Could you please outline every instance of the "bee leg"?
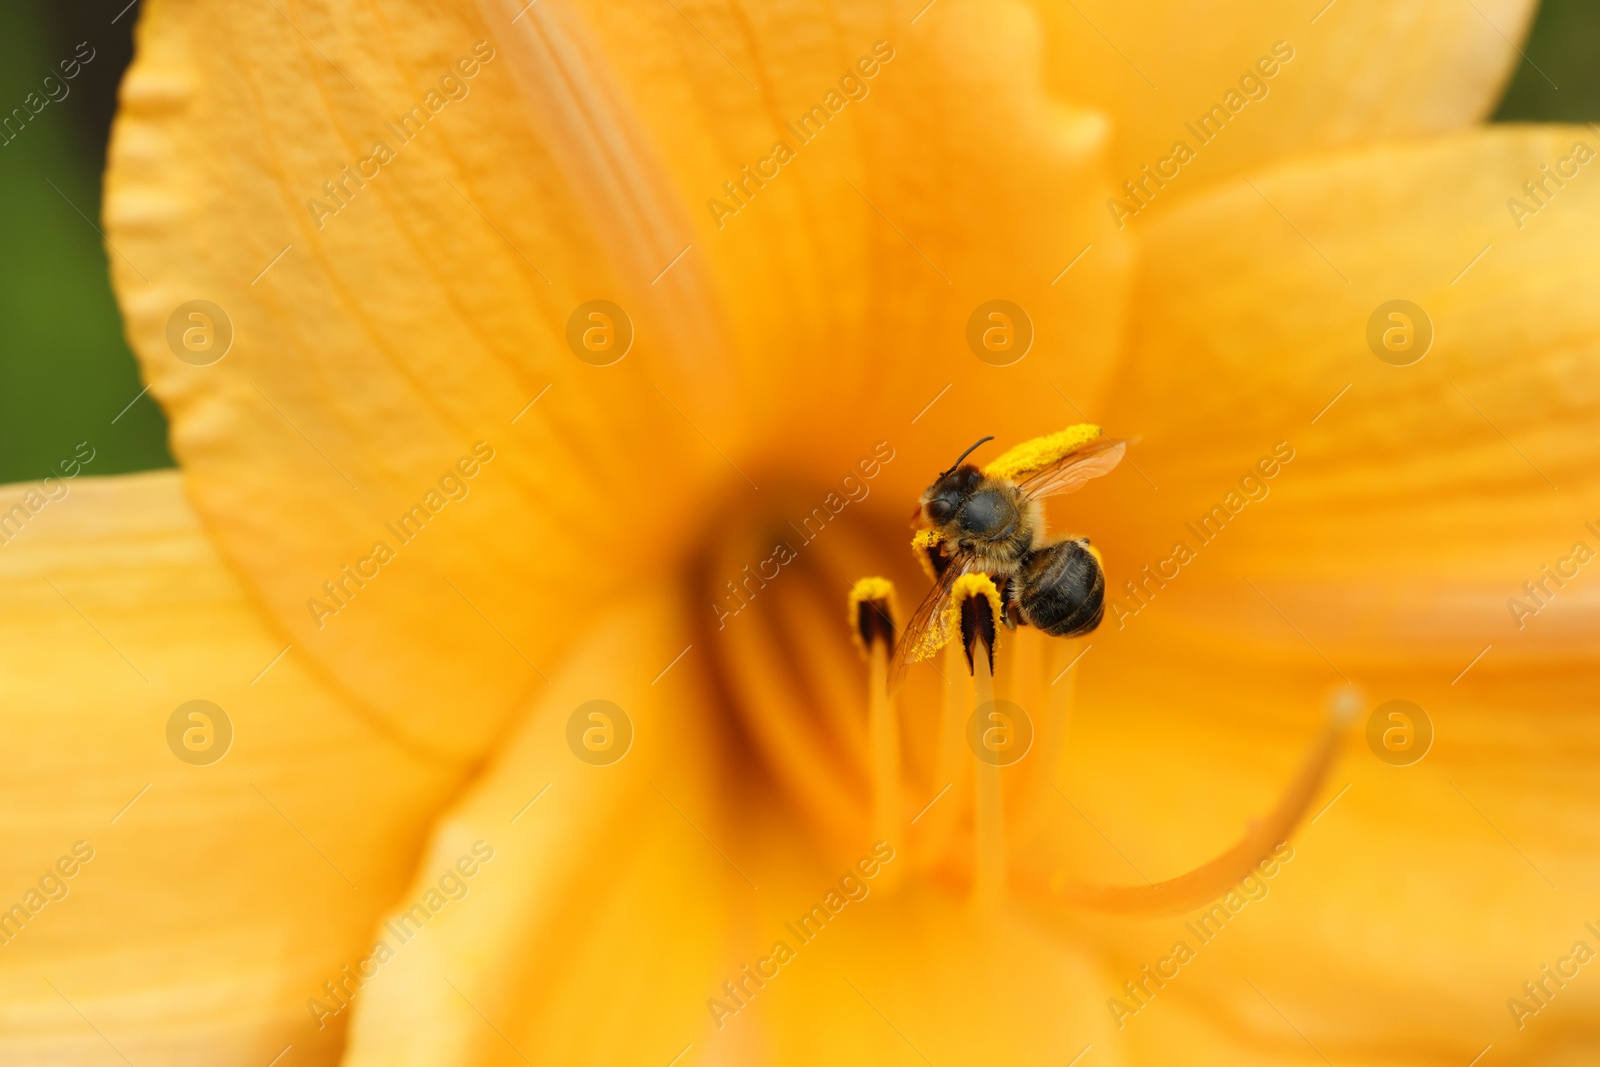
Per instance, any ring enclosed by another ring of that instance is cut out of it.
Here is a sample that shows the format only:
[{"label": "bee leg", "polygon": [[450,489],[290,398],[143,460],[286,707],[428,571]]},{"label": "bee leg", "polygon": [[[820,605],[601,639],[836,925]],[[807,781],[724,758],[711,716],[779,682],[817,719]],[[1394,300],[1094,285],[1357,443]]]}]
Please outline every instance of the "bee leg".
[{"label": "bee leg", "polygon": [[1009,630],[1015,630],[1020,625],[1027,625],[1020,612],[1020,607],[1015,597],[1014,592],[1018,584],[1013,577],[1008,577],[1002,580],[999,590],[1004,608],[1002,614],[1002,621]]}]

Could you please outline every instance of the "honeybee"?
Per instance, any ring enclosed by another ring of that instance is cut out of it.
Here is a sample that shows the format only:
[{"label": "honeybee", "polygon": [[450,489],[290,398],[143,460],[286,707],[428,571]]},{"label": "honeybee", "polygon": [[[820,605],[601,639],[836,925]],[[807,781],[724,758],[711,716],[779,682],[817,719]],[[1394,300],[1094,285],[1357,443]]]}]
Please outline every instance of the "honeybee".
[{"label": "honeybee", "polygon": [[[1110,473],[1123,459],[1129,441],[1092,436],[1013,478],[997,473],[1011,455],[1004,456],[986,472],[964,460],[993,436],[985,437],[969,448],[922,493],[913,523],[920,531],[913,544],[927,556],[936,584],[909,620],[897,645],[895,659],[900,672],[912,661],[927,658],[949,638],[946,611],[956,579],[969,572],[991,575],[1000,591],[1006,626],[1030,625],[1052,636],[1077,636],[1094,630],[1103,618],[1105,581],[1100,561],[1085,538],[1050,538],[1045,531],[1042,499],[1075,491],[1089,480]],[[1074,430],[1098,431],[1085,425]]]}]

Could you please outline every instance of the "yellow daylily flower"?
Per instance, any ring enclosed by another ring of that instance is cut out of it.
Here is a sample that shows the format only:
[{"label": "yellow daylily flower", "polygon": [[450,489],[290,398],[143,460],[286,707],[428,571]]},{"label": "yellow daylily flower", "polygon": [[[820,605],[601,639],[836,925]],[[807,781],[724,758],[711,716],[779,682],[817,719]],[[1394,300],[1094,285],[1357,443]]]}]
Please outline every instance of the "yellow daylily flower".
[{"label": "yellow daylily flower", "polygon": [[[181,472],[78,480],[0,549],[10,762],[5,887],[24,908],[0,948],[6,1062],[461,1064],[504,1063],[1391,1063],[1554,1062],[1583,1055],[1600,992],[1573,945],[1595,943],[1593,642],[1598,309],[1580,291],[1600,259],[1600,197],[1573,127],[1474,128],[1507,74],[1528,2],[1116,7],[969,1],[828,7],[576,3],[210,5],[148,0],[114,135],[104,216],[128,335],[170,424]],[[1008,631],[969,664],[959,641],[889,694],[886,635],[845,626],[840,603],[914,603],[928,584],[906,547],[906,508],[962,446],[992,432],[1008,447],[1091,421],[1137,441],[1124,468],[1051,511],[1057,529],[1092,537],[1111,586],[1106,623],[1084,640]],[[1421,707],[1433,750],[1407,767],[1323,734],[1326,704],[1356,685],[1368,711],[1393,698]],[[1000,298],[1025,311],[1032,344],[1019,360],[981,360],[965,341],[974,309]],[[1393,299],[1417,304],[1432,345],[1408,367],[1368,350],[1368,320]],[[1020,760],[971,759],[968,718],[987,685],[1022,711],[976,727],[1032,731]],[[185,759],[205,746],[220,721],[232,737],[221,760]]]}]

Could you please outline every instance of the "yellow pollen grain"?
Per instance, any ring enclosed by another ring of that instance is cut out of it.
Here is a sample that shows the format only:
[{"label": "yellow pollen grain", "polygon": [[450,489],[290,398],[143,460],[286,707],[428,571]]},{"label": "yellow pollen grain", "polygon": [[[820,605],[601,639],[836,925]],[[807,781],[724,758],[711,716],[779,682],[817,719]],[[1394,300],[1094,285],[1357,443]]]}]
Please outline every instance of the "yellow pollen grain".
[{"label": "yellow pollen grain", "polygon": [[930,580],[937,580],[937,575],[930,557],[946,539],[938,530],[929,528],[918,531],[912,539],[911,546],[919,564]]},{"label": "yellow pollen grain", "polygon": [[958,612],[965,601],[974,597],[981,596],[988,598],[997,617],[1001,610],[1001,601],[999,591],[992,577],[984,573],[970,573],[959,576],[952,585],[952,606]]},{"label": "yellow pollen grain", "polygon": [[1094,424],[1084,423],[1070,426],[1061,431],[1026,441],[1010,449],[984,468],[983,473],[988,476],[1015,480],[1052,464],[1101,435],[1101,428]]}]

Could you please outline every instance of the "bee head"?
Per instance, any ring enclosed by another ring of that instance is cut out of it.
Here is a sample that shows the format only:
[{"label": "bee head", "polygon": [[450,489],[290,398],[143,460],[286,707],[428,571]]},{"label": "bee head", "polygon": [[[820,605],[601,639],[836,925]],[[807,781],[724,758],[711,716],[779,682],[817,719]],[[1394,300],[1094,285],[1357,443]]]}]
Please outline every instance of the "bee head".
[{"label": "bee head", "polygon": [[977,467],[970,465],[962,465],[944,473],[923,495],[922,504],[923,513],[927,520],[937,525],[941,525],[951,520],[963,502],[983,482],[983,476]]},{"label": "bee head", "polygon": [[921,502],[923,517],[935,524],[944,524],[953,517],[963,500],[974,491],[983,480],[982,473],[973,465],[963,465],[963,460],[980,446],[993,439],[993,435],[982,438],[964,451],[950,468],[940,474],[935,482],[923,495]]}]

